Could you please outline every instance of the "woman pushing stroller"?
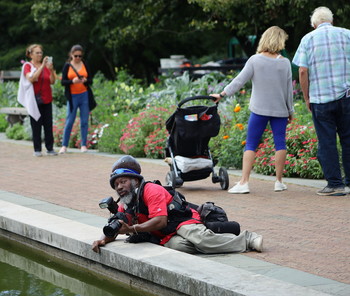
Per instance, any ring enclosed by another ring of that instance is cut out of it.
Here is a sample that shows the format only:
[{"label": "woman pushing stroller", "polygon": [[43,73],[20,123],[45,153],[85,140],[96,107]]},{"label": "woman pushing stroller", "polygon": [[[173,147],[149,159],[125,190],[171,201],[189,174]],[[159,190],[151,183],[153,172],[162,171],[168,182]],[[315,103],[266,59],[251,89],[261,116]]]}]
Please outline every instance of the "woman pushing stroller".
[{"label": "woman pushing stroller", "polygon": [[252,80],[252,92],[250,100],[249,109],[251,111],[248,123],[247,136],[245,150],[243,157],[243,161],[242,176],[239,182],[227,192],[237,194],[250,192],[249,185],[249,178],[255,158],[255,151],[259,144],[260,140],[267,125],[269,122],[272,129],[276,153],[275,154],[275,160],[276,180],[274,186],[274,191],[282,191],[288,188],[282,181],[282,177],[286,158],[286,129],[287,125],[291,120],[294,112],[293,103],[293,94],[291,64],[289,60],[281,56],[280,51],[284,49],[288,36],[285,31],[277,26],[273,26],[266,30],[263,34],[259,42],[257,53],[249,58],[239,75],[228,84],[220,94],[210,94],[219,101],[226,96],[230,96],[241,89],[246,82]]}]

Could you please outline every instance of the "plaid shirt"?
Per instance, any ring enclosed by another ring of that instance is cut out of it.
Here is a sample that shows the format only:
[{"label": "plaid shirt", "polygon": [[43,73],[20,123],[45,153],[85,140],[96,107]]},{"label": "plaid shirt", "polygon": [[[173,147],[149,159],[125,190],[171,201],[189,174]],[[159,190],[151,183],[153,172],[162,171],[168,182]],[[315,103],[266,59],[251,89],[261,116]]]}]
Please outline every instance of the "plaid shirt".
[{"label": "plaid shirt", "polygon": [[314,103],[318,104],[331,102],[341,98],[350,87],[350,30],[333,26],[329,23],[322,23],[313,31],[303,37],[295,55],[293,59],[293,63],[300,67],[304,67],[308,68],[309,80],[309,91],[310,103]]}]

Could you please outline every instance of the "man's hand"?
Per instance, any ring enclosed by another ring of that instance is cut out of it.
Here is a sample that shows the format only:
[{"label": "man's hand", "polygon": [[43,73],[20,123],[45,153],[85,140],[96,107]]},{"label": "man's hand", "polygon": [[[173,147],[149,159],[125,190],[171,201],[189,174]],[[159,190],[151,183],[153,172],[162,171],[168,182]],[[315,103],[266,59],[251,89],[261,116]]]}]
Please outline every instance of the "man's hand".
[{"label": "man's hand", "polygon": [[93,242],[92,246],[92,250],[97,253],[100,253],[100,249],[99,246],[105,246],[106,242],[104,239],[100,239],[102,240],[97,240]]},{"label": "man's hand", "polygon": [[114,237],[108,237],[104,235],[103,235],[100,240],[97,240],[93,242],[92,246],[92,250],[97,253],[100,253],[100,246],[105,246],[106,244],[114,241],[117,235]]},{"label": "man's hand", "polygon": [[118,220],[122,225],[118,232],[118,234],[130,234],[135,232],[132,226],[130,226],[122,220]]}]

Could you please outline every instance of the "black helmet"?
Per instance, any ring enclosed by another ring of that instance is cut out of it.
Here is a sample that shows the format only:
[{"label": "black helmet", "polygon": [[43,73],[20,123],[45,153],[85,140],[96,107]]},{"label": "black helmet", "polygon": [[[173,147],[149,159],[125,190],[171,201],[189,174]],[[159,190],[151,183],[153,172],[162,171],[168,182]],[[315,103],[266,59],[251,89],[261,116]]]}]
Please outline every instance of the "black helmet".
[{"label": "black helmet", "polygon": [[110,176],[110,184],[113,189],[115,189],[115,180],[119,177],[125,176],[130,177],[136,178],[140,180],[144,180],[142,175],[140,175],[141,171],[141,167],[140,165],[135,158],[129,155],[127,155],[122,157],[115,162],[112,167],[112,172]]}]

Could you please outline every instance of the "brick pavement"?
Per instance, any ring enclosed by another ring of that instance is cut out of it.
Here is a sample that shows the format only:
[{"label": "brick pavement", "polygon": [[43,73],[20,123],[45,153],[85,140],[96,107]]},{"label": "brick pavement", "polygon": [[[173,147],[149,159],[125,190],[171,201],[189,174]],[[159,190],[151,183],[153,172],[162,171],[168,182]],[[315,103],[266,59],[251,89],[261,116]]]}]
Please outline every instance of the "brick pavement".
[{"label": "brick pavement", "polygon": [[[238,221],[242,229],[246,229],[263,234],[265,251],[261,253],[251,252],[244,255],[279,265],[289,267],[345,283],[350,284],[350,229],[349,225],[350,213],[350,196],[336,197],[320,197],[315,194],[315,188],[292,184],[288,184],[288,191],[277,193],[273,192],[273,182],[254,178],[250,182],[251,193],[247,195],[232,195],[220,189],[220,184],[211,184],[211,178],[203,180],[185,183],[184,187],[179,189],[191,202],[199,204],[206,201],[213,201],[224,208],[227,212],[230,219]],[[102,198],[113,194],[108,181],[110,169],[117,156],[108,157],[94,153],[70,153],[53,157],[46,157],[36,158],[32,156],[32,146],[0,140],[0,189],[104,217],[108,217],[107,211],[98,208],[98,201]],[[158,179],[163,181],[169,166],[160,162],[156,163],[141,160],[144,177],[149,180]],[[230,182],[238,181],[239,177],[230,175]]]}]

